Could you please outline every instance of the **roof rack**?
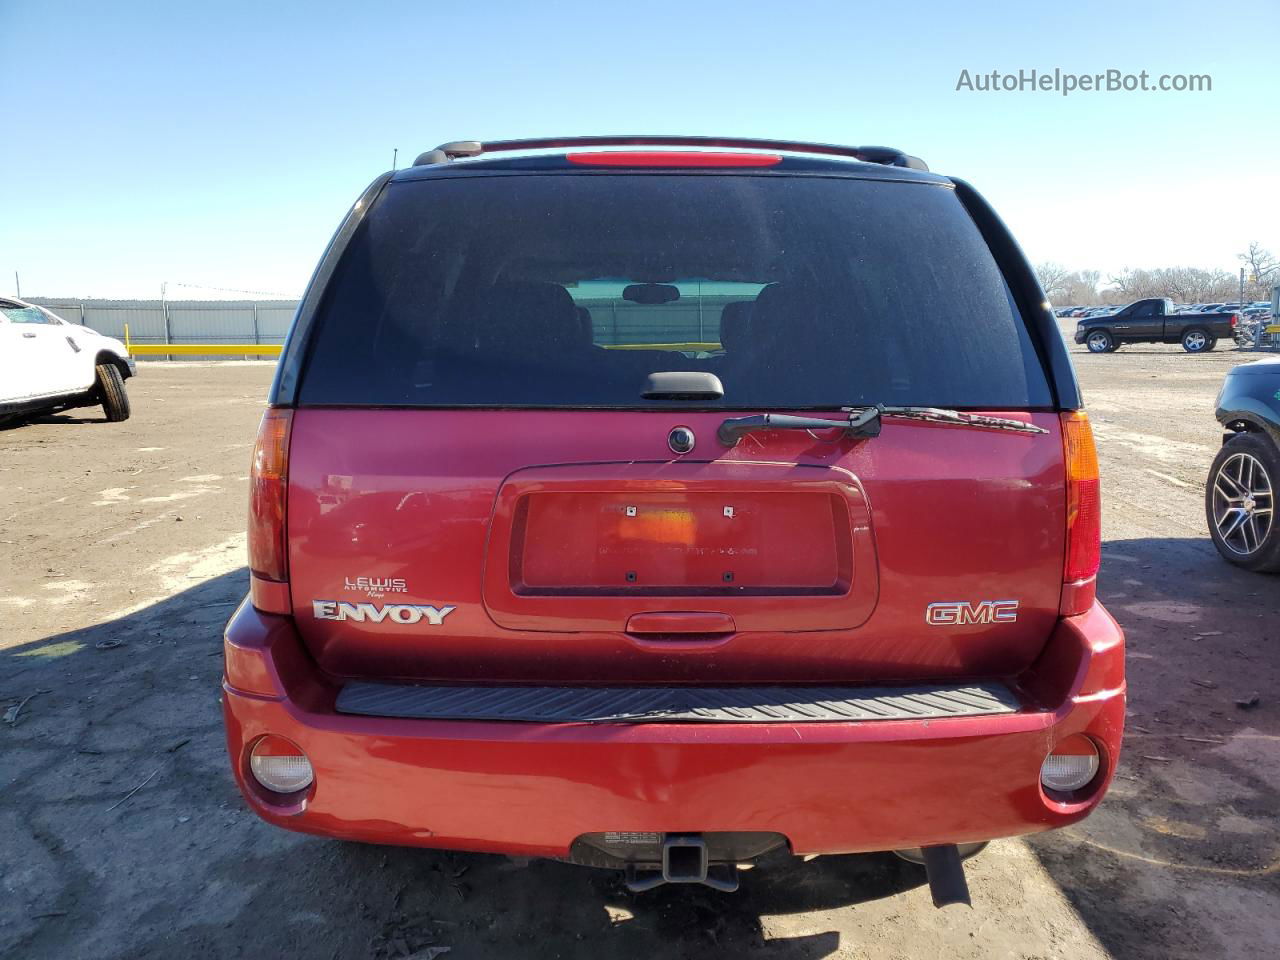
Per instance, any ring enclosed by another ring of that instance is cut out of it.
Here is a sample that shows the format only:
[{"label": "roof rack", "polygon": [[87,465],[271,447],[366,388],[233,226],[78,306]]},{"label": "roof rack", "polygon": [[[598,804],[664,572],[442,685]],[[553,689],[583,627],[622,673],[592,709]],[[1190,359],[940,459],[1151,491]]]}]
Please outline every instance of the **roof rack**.
[{"label": "roof rack", "polygon": [[456,141],[443,144],[418,156],[414,162],[415,166],[442,163],[456,159],[476,157],[488,153],[564,148],[598,147],[673,146],[709,148],[738,148],[781,151],[847,157],[866,162],[929,171],[923,160],[893,148],[877,146],[848,146],[796,141],[725,137],[631,135],[613,136],[552,137],[481,142],[477,141]]}]

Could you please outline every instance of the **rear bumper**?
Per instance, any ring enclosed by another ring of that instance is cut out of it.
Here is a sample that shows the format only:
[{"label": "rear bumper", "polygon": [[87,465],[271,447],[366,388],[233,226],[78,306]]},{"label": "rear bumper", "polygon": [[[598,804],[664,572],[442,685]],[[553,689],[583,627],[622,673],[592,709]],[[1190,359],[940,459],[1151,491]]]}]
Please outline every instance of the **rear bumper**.
[{"label": "rear bumper", "polygon": [[[259,613],[245,602],[227,626],[223,706],[231,765],[248,804],[264,819],[290,829],[361,841],[562,857],[577,836],[603,831],[769,831],[785,834],[796,854],[862,852],[991,839],[1065,826],[1086,816],[1104,795],[1118,759],[1124,715],[1123,634],[1099,604],[1082,616],[1062,620],[1035,666],[1012,684],[1024,706],[1018,713],[949,719],[811,723],[697,724],[680,723],[592,724],[399,719],[338,714],[333,707],[338,689],[317,672],[299,643],[290,618]],[[246,750],[261,734],[286,736],[309,754],[316,778],[310,789],[280,805],[246,776]],[[1045,796],[1039,785],[1039,766],[1054,743],[1074,733],[1087,733],[1101,748],[1103,768],[1088,795],[1065,804]]]}]

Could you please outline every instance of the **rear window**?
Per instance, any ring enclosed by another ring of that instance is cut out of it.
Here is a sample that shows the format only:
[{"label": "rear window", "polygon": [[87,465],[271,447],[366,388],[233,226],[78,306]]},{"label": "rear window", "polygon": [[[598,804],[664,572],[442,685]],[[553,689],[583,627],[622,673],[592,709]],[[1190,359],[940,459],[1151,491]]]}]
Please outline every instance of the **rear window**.
[{"label": "rear window", "polygon": [[701,370],[720,377],[725,397],[704,406],[765,409],[830,408],[879,402],[987,409],[1024,409],[1052,404],[1046,378],[991,253],[950,188],[932,184],[795,176],[592,174],[461,177],[391,183],[354,235],[325,292],[299,397],[302,404],[403,406],[654,407],[640,395],[648,373]]}]

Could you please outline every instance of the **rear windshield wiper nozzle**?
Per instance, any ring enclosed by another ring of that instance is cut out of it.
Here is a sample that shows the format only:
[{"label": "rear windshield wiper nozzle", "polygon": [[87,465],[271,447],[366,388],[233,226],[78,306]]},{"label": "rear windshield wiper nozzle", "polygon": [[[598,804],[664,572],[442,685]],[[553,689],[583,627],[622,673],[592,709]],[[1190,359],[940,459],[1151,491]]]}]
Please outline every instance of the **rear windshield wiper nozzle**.
[{"label": "rear windshield wiper nozzle", "polygon": [[966,413],[954,410],[929,407],[895,406],[878,404],[873,406],[845,408],[849,419],[842,421],[778,414],[768,414],[726,419],[718,429],[717,436],[723,445],[733,447],[746,434],[763,430],[796,429],[809,431],[839,429],[849,438],[858,439],[878,436],[885,418],[923,421],[942,424],[1034,434],[1049,433],[1044,428],[1021,420]]}]

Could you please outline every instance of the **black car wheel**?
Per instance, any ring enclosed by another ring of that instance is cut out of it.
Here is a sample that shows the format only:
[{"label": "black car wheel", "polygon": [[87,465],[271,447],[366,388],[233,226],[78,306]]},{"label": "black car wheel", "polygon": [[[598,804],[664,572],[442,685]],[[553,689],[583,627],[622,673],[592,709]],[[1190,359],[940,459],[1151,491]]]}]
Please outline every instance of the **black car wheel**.
[{"label": "black car wheel", "polygon": [[1200,328],[1194,328],[1184,332],[1181,342],[1185,351],[1189,353],[1200,353],[1211,349],[1211,339],[1206,331]]},{"label": "black car wheel", "polygon": [[1089,332],[1086,340],[1086,344],[1089,351],[1093,353],[1113,352],[1116,348],[1114,340],[1110,333],[1100,330]]},{"label": "black car wheel", "polygon": [[97,399],[101,404],[108,422],[120,422],[128,419],[130,415],[130,405],[123,379],[118,368],[113,363],[103,363],[96,366],[96,383]]},{"label": "black car wheel", "polygon": [[1229,562],[1250,570],[1264,572],[1280,571],[1280,525],[1275,516],[1276,493],[1280,488],[1280,449],[1265,434],[1243,433],[1234,437],[1222,447],[1211,466],[1206,492],[1206,515],[1211,536],[1218,551]]}]

